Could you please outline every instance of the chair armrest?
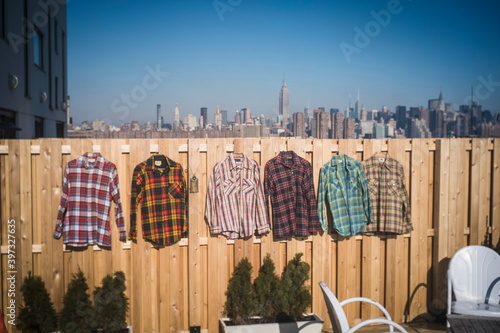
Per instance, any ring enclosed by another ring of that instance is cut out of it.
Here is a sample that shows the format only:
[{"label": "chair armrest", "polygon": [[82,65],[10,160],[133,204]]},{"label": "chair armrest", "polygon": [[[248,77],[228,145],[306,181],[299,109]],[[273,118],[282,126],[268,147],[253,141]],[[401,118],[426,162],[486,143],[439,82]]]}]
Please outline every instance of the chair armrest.
[{"label": "chair armrest", "polygon": [[407,331],[400,325],[390,320],[382,318],[376,318],[374,319],[369,319],[361,322],[349,329],[346,333],[349,333],[354,332],[359,329],[367,325],[379,323],[382,324],[386,324],[390,326],[390,331],[393,332],[393,327],[396,327],[400,332],[407,333]]},{"label": "chair armrest", "polygon": [[343,306],[350,303],[355,302],[366,302],[376,306],[378,308],[382,311],[384,315],[388,320],[392,320],[390,315],[386,309],[379,303],[368,298],[364,297],[354,297],[340,302],[340,305]]}]

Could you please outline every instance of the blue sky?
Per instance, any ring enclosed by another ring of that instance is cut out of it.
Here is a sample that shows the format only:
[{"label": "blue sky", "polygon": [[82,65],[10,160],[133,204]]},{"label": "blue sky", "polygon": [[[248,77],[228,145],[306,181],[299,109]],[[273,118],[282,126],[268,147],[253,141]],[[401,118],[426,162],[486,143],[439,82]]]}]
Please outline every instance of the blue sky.
[{"label": "blue sky", "polygon": [[75,124],[97,118],[117,124],[134,121],[155,121],[156,105],[161,104],[165,122],[172,122],[175,103],[179,105],[181,119],[190,112],[199,117],[201,107],[208,107],[210,123],[217,106],[228,111],[228,117],[233,119],[235,110],[246,107],[251,109],[252,115],[278,116],[278,96],[285,76],[289,92],[290,113],[302,112],[306,106],[344,109],[348,106],[350,93],[354,104],[359,88],[363,104],[368,110],[381,109],[384,104],[392,111],[399,105],[427,107],[428,99],[437,98],[442,90],[445,102],[456,106],[469,103],[471,86],[476,90],[475,98],[485,109],[500,112],[500,2],[487,0],[469,1],[361,1],[249,0],[117,1],[73,0],[68,2],[68,85],[71,98],[71,114]]}]

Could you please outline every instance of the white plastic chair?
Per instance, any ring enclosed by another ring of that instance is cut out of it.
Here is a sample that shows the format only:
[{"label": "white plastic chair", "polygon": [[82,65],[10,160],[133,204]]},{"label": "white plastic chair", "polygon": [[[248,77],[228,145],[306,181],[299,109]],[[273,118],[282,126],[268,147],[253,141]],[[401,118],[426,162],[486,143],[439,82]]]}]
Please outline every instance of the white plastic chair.
[{"label": "white plastic chair", "polygon": [[[319,284],[322,290],[330,318],[333,330],[336,333],[347,333],[354,332],[362,327],[372,324],[387,324],[390,328],[390,332],[393,332],[395,327],[401,332],[407,333],[407,331],[400,325],[394,322],[385,308],[379,303],[364,297],[358,297],[352,298],[339,302],[332,292],[322,280]],[[350,327],[346,316],[342,306],[352,302],[366,302],[376,306],[383,312],[385,318],[379,318],[369,319],[361,322],[352,327]]]},{"label": "white plastic chair", "polygon": [[[456,252],[450,261],[448,272],[448,291],[447,314],[455,313],[468,315],[479,316],[500,317],[499,295],[500,293],[500,255],[493,250],[483,246],[474,245],[465,247]],[[452,302],[452,292],[455,296],[455,301]]]}]

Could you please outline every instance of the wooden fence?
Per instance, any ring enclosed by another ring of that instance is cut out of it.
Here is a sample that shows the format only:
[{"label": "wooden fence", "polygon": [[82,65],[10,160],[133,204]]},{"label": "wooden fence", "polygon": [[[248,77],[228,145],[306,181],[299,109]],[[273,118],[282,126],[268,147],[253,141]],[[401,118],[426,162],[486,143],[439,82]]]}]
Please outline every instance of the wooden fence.
[{"label": "wooden fence", "polygon": [[[241,258],[248,257],[253,264],[255,277],[265,254],[270,253],[279,274],[296,252],[304,252],[304,258],[311,266],[312,310],[325,320],[325,328],[331,326],[318,282],[324,280],[340,300],[362,295],[383,303],[398,323],[419,318],[432,319],[446,304],[446,269],[450,258],[460,248],[469,244],[498,243],[500,235],[500,139],[472,139],[322,140],[266,138],[240,139],[66,139],[10,140],[0,141],[0,187],[2,312],[9,315],[8,307],[14,298],[17,316],[21,302],[20,284],[30,270],[43,279],[57,310],[61,310],[63,294],[73,273],[81,268],[88,280],[91,291],[100,284],[103,276],[117,270],[125,271],[130,308],[128,322],[135,332],[187,332],[190,326],[201,326],[203,331],[218,332],[218,322],[224,303],[227,283],[235,265]],[[243,240],[228,240],[222,236],[211,236],[204,217],[206,189],[213,165],[232,151],[242,152],[259,162],[263,173],[265,163],[282,150],[292,150],[312,163],[317,190],[320,167],[340,152],[361,160],[371,157],[375,152],[386,151],[404,166],[411,203],[413,230],[409,235],[357,236],[342,237],[334,233],[319,233],[308,238],[275,241],[271,235]],[[92,247],[82,251],[66,251],[61,240],[52,238],[61,192],[63,172],[66,163],[88,151],[98,151],[117,166],[127,227],[129,227],[130,187],[133,168],[157,151],[182,164],[189,178],[194,174],[199,178],[199,192],[189,194],[189,237],[171,246],[154,247],[140,237],[136,243],[120,243],[112,211],[112,248],[108,250]],[[357,305],[348,305],[347,314],[351,323],[379,315],[373,308]],[[14,226],[15,248],[9,240],[9,220]],[[12,275],[16,277],[14,286],[6,279]],[[7,324],[9,332],[17,332],[14,326]]]}]

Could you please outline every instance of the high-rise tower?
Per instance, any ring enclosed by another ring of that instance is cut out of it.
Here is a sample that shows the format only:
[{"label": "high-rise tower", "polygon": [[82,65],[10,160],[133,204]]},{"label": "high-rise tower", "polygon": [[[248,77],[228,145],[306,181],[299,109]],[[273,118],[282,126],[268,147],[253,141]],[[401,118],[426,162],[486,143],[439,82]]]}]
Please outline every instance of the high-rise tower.
[{"label": "high-rise tower", "polygon": [[280,92],[279,99],[279,115],[281,119],[282,123],[282,127],[286,129],[289,119],[289,101],[288,88],[287,90],[285,79],[283,79],[283,85]]},{"label": "high-rise tower", "polygon": [[360,99],[360,93],[358,88],[358,93],[357,100],[355,104],[355,118],[360,119],[361,117],[361,111],[363,107],[363,105]]},{"label": "high-rise tower", "polygon": [[163,124],[162,125],[161,108],[161,104],[157,104],[157,129],[161,129]]},{"label": "high-rise tower", "polygon": [[173,125],[174,130],[179,129],[180,125],[180,120],[178,104],[177,102],[174,111],[174,127]]}]

